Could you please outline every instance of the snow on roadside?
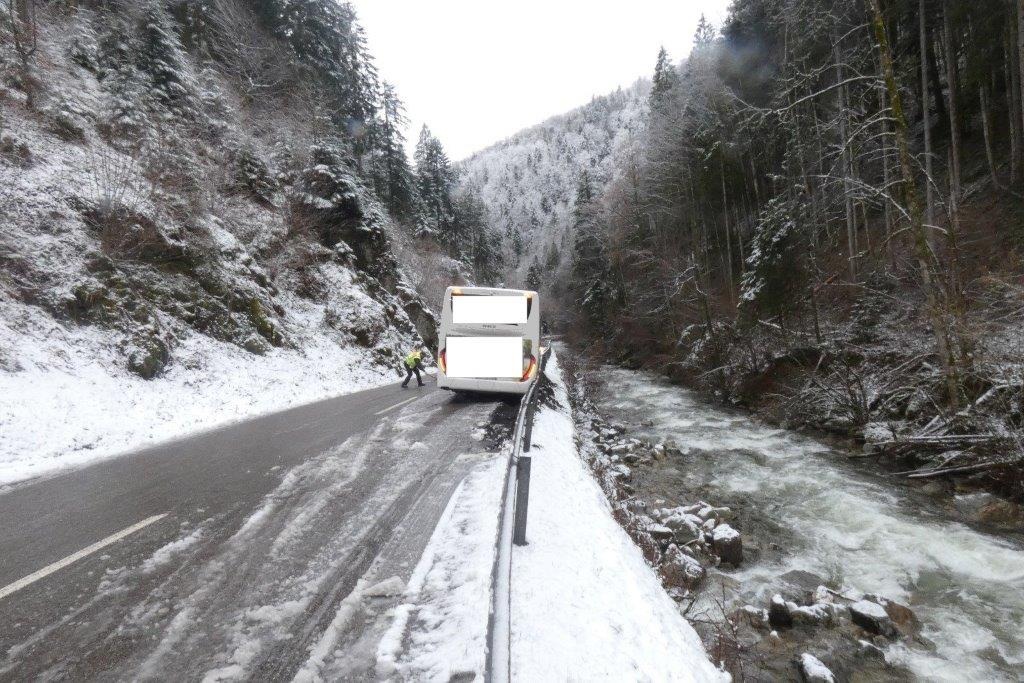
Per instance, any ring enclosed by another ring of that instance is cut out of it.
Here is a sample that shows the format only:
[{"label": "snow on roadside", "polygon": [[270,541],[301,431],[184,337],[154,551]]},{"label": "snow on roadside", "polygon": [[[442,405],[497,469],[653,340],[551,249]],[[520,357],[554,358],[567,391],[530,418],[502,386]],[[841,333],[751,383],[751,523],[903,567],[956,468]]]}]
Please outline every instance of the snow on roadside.
[{"label": "snow on roadside", "polygon": [[507,456],[498,455],[477,466],[463,481],[454,493],[410,579],[403,604],[396,607],[394,620],[377,649],[377,673],[381,679],[447,681],[457,679],[484,678],[487,649],[487,630],[491,601],[491,576]]},{"label": "snow on roadside", "polygon": [[663,589],[653,569],[647,565],[637,547],[613,518],[608,502],[579,455],[574,442],[575,431],[557,358],[551,358],[545,371],[555,386],[555,398],[562,408],[538,410],[534,429],[527,547],[514,549],[512,575],[512,680],[634,680],[723,681],[730,678],[713,666],[698,636]]},{"label": "snow on roadside", "polygon": [[17,371],[0,370],[0,487],[109,457],[134,449],[282,409],[395,381],[396,374],[369,363],[367,350],[343,346],[313,331],[317,310],[303,311],[301,302],[292,301],[293,336],[305,335],[301,350],[272,349],[263,357],[195,333],[181,339],[175,351],[176,362],[159,378],[145,381],[110,361],[98,360],[115,356],[107,348],[118,342],[108,333],[92,327],[65,326],[21,304],[0,300],[0,351],[17,360]]}]

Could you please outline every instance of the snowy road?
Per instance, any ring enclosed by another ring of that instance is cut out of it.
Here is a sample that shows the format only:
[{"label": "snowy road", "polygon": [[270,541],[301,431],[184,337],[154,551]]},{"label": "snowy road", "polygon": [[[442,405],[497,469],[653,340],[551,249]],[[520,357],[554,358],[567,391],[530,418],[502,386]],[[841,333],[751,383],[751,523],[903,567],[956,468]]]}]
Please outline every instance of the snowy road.
[{"label": "snowy road", "polygon": [[335,652],[345,651],[342,667],[353,678],[371,677],[376,643],[387,627],[388,589],[337,632],[332,623],[360,579],[366,586],[398,576],[398,592],[411,573],[452,492],[468,471],[486,456],[479,425],[487,421],[496,404],[457,400],[430,385],[422,389],[380,388],[288,410],[17,487],[0,495],[0,680],[109,678],[116,679],[291,679],[307,662],[310,647],[322,648],[329,626]]}]

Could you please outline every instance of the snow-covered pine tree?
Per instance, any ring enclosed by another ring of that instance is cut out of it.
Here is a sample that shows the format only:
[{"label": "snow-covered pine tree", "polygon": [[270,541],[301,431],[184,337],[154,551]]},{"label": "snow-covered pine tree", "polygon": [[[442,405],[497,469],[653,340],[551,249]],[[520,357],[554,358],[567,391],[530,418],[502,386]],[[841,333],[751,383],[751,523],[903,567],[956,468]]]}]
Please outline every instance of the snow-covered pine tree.
[{"label": "snow-covered pine tree", "polygon": [[775,197],[767,204],[758,218],[746,263],[746,271],[742,277],[740,303],[741,309],[755,308],[762,318],[777,316],[784,318],[806,300],[806,269],[802,252],[807,252],[801,241],[799,226],[808,218],[808,211],[800,202],[794,203],[783,197]]},{"label": "snow-covered pine tree", "polygon": [[537,259],[535,258],[529,267],[526,279],[526,288],[535,291],[539,290],[542,284],[541,269]]},{"label": "snow-covered pine tree", "polygon": [[357,24],[355,10],[347,3],[326,2],[322,0],[263,0],[258,4],[260,20],[269,31],[289,44],[295,57],[296,62],[325,84],[332,104],[334,123],[346,133],[359,157],[364,150],[367,127],[377,109],[376,95],[380,90],[378,75],[369,54],[361,27]]},{"label": "snow-covered pine tree", "polygon": [[371,128],[369,173],[376,193],[395,217],[401,218],[410,215],[413,210],[413,180],[405,149],[405,138],[402,131],[407,123],[404,107],[393,86],[384,82],[380,97],[380,108]]},{"label": "snow-covered pine tree", "polygon": [[652,111],[658,110],[667,104],[669,95],[678,82],[678,74],[675,66],[671,61],[665,48],[661,47],[658,54],[649,97],[650,106]]},{"label": "snow-covered pine tree", "polygon": [[137,61],[138,69],[148,77],[148,88],[154,100],[164,105],[184,110],[189,108],[189,100],[195,91],[195,82],[185,65],[185,59],[182,46],[169,17],[159,4],[151,3],[143,13],[138,38]]},{"label": "snow-covered pine tree", "polygon": [[590,326],[598,325],[607,319],[608,307],[613,300],[612,291],[609,284],[609,271],[607,257],[599,229],[598,210],[589,173],[585,169],[581,172],[577,188],[573,227],[574,239],[572,274],[577,303]]},{"label": "snow-covered pine tree", "polygon": [[472,268],[475,281],[481,284],[491,284],[496,280],[501,263],[500,254],[500,239],[487,228],[486,209],[475,188],[469,187],[463,189],[454,196],[453,210],[456,225],[455,229],[460,238],[459,258]]},{"label": "snow-covered pine tree", "polygon": [[514,266],[519,266],[525,247],[522,234],[518,229],[512,228],[509,234],[510,236],[510,243]]},{"label": "snow-covered pine tree", "polygon": [[694,46],[700,48],[705,48],[713,43],[716,37],[717,32],[713,24],[707,21],[705,15],[702,14],[699,20],[697,28],[694,37]]},{"label": "snow-covered pine tree", "polygon": [[422,233],[430,232],[436,235],[439,242],[455,256],[458,249],[458,239],[452,206],[451,194],[454,182],[454,174],[449,160],[440,142],[430,131],[425,124],[421,130],[414,155],[416,186],[418,199],[417,216],[418,231]]}]

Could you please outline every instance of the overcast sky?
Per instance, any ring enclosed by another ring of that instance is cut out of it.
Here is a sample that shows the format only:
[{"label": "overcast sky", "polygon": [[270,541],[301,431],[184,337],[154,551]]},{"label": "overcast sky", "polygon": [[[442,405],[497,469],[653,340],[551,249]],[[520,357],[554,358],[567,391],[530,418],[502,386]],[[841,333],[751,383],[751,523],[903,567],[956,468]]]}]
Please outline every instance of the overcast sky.
[{"label": "overcast sky", "polygon": [[411,122],[408,137],[411,148],[423,122],[439,137],[453,160],[459,160],[526,127],[583,104],[594,95],[605,94],[652,73],[659,46],[664,45],[676,62],[688,54],[695,28],[702,12],[718,27],[724,18],[730,0],[520,0],[511,3],[492,0],[350,0],[356,9],[382,77],[394,84],[407,108]]}]

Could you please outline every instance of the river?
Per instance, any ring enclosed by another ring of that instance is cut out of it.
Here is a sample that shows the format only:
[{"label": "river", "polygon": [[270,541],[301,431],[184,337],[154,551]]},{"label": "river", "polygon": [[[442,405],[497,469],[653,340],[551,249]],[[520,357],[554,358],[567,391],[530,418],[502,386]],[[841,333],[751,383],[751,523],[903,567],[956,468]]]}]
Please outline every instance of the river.
[{"label": "river", "polygon": [[739,505],[777,523],[779,552],[764,554],[729,574],[738,584],[735,600],[762,606],[776,589],[778,576],[795,568],[812,572],[860,592],[879,594],[911,606],[922,623],[921,633],[933,646],[900,643],[889,648],[887,658],[908,668],[922,680],[1024,680],[1024,543],[1021,539],[983,531],[960,522],[935,499],[898,482],[888,481],[826,442],[761,423],[747,414],[714,406],[698,395],[651,374],[617,368],[605,368],[595,400],[604,417],[628,426],[630,434],[655,441],[671,439],[683,450],[683,458],[670,459],[644,473],[643,492],[664,498],[669,505],[693,502],[697,493],[713,504]]}]

